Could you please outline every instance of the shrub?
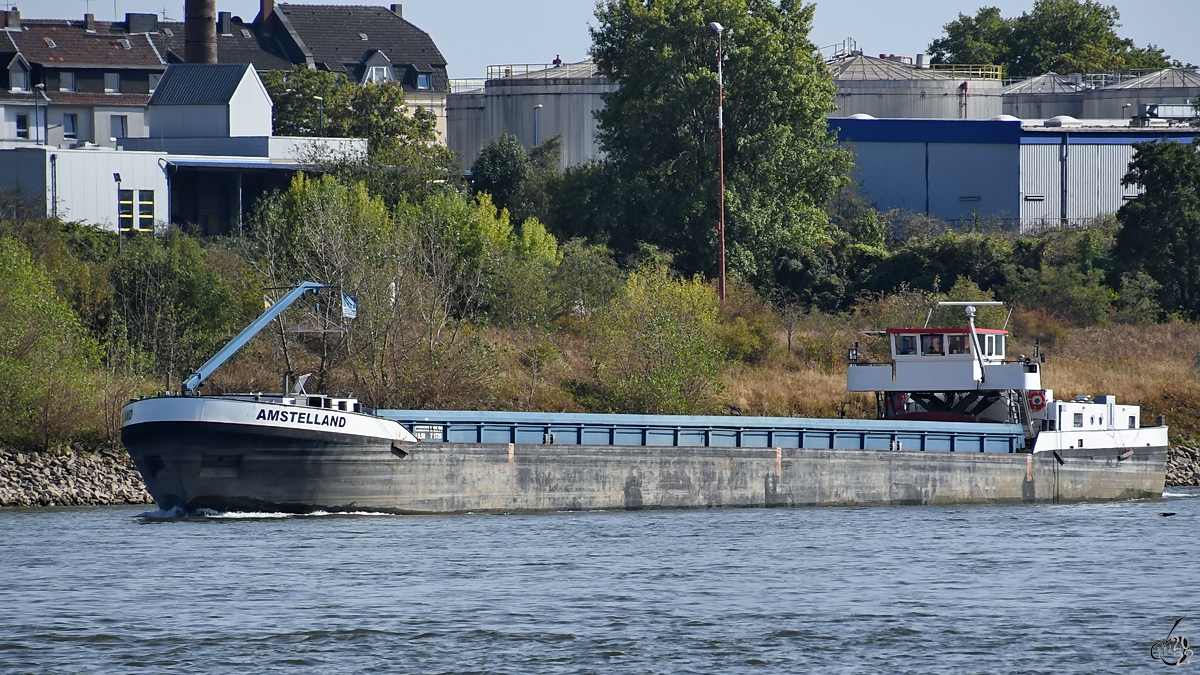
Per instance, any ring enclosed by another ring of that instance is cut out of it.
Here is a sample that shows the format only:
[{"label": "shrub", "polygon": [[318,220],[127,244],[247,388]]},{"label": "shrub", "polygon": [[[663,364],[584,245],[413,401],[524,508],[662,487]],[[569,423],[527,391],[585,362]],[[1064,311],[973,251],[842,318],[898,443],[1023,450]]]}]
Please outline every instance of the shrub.
[{"label": "shrub", "polygon": [[713,338],[718,312],[717,298],[711,287],[698,278],[673,279],[664,265],[645,264],[628,277],[621,292],[589,322],[594,381],[580,388],[579,397],[587,408],[597,412],[667,414],[698,414],[715,412],[719,407],[717,397],[721,389],[718,375],[722,364],[721,351]]}]

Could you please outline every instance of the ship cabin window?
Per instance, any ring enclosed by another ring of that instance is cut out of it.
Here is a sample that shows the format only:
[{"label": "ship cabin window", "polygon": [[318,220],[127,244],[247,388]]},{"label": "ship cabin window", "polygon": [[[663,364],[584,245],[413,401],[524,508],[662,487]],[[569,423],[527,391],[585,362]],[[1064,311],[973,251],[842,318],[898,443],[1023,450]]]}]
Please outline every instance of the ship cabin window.
[{"label": "ship cabin window", "polygon": [[1128,428],[1133,429],[1137,428],[1137,418],[1134,416],[1128,416]]},{"label": "ship cabin window", "polygon": [[1074,413],[1073,420],[1073,426],[1079,428],[1083,428],[1083,413]]},{"label": "ship cabin window", "polygon": [[899,355],[913,355],[917,353],[917,335],[903,335],[896,338],[896,353]]},{"label": "ship cabin window", "polygon": [[949,335],[946,340],[948,353],[952,355],[957,354],[970,354],[970,336],[966,335]]},{"label": "ship cabin window", "polygon": [[944,336],[940,335],[921,335],[922,353],[925,355],[944,355]]},{"label": "ship cabin window", "polygon": [[1005,339],[1004,335],[995,335],[995,351],[994,355],[1000,357],[1004,357],[1004,345]]}]

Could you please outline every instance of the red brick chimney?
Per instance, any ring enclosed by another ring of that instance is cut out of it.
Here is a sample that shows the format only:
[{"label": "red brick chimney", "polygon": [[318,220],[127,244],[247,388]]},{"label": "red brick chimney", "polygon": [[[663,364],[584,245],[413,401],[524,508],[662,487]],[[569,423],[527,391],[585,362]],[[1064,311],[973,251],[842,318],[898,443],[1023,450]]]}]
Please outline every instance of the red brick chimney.
[{"label": "red brick chimney", "polygon": [[185,49],[184,60],[188,63],[217,63],[216,23],[217,19],[215,0],[185,0]]}]

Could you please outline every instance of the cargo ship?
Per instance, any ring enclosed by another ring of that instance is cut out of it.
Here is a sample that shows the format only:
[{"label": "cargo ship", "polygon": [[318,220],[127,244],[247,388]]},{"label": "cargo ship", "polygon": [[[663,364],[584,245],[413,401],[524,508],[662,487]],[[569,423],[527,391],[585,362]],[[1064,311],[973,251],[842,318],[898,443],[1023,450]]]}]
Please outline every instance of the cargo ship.
[{"label": "cargo ship", "polygon": [[874,420],[722,416],[611,415],[458,411],[370,410],[353,398],[306,393],[303,380],[278,392],[203,396],[196,393],[202,381],[298,297],[327,287],[307,282],[294,288],[185,381],[178,392],[132,401],[124,408],[123,441],[160,508],[192,512],[203,509],[226,511],[444,513],[676,508],[1039,503],[1159,498],[1163,491],[1168,443],[1165,422],[1143,427],[1138,406],[1118,405],[1112,396],[1078,397],[1061,402],[1041,386],[1041,357],[1006,356],[1006,331],[974,328],[975,307],[989,303],[963,303],[968,329],[890,329],[879,333],[887,342],[890,358],[871,364],[849,349],[848,391],[874,392],[878,413]]}]

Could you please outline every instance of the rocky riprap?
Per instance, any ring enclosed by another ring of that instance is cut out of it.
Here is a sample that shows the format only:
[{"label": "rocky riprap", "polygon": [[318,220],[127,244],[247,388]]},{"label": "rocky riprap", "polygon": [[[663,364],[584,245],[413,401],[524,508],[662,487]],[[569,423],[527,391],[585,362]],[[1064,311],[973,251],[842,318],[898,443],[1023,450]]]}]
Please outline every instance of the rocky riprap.
[{"label": "rocky riprap", "polygon": [[71,450],[59,453],[21,453],[0,449],[0,506],[67,506],[133,504],[147,504],[153,501],[146,491],[141,476],[125,451],[108,450],[93,454]]},{"label": "rocky riprap", "polygon": [[1166,476],[1166,484],[1170,486],[1200,486],[1200,448],[1180,445],[1174,445],[1170,447]]}]

